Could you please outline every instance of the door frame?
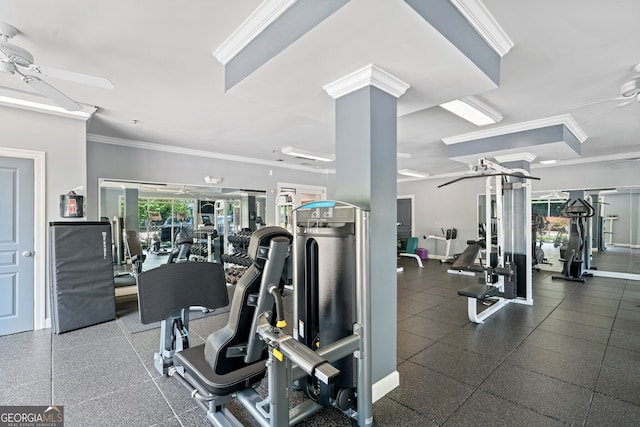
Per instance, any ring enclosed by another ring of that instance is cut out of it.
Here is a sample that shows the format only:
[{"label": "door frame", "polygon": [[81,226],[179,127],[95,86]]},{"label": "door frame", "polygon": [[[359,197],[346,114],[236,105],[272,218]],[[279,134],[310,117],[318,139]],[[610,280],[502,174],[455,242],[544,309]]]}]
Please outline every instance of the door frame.
[{"label": "door frame", "polygon": [[327,191],[326,186],[319,186],[303,184],[297,184],[282,182],[277,182],[277,193],[289,191],[293,188],[294,198],[294,208],[299,207],[301,203],[300,198],[300,194],[306,192],[320,195],[320,200],[326,200],[327,195]]},{"label": "door frame", "polygon": [[46,181],[45,152],[36,151],[12,148],[0,147],[0,157],[29,159],[33,160],[34,166],[34,270],[34,299],[33,303],[34,309],[34,317],[33,322],[35,330],[41,329],[49,327],[46,317],[46,189]]}]

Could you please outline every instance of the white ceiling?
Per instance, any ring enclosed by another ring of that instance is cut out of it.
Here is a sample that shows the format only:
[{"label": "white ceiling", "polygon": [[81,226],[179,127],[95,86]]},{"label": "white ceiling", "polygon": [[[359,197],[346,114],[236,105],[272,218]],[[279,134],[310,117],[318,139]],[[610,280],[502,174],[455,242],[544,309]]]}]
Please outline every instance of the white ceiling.
[{"label": "white ceiling", "polygon": [[[229,91],[223,91],[224,68],[211,54],[262,1],[194,0],[180,2],[167,0],[105,1],[69,0],[3,0],[0,4],[0,19],[21,31],[11,42],[33,53],[35,63],[109,78],[116,86],[112,91],[54,79],[46,80],[78,102],[99,107],[87,130],[91,134],[276,161],[283,158],[286,164],[299,164],[303,161],[281,155],[280,148],[290,145],[323,153],[334,153],[333,101],[321,87],[371,62],[412,85],[399,101],[398,152],[412,154],[411,159],[398,158],[398,166],[438,174],[466,170],[466,166],[446,158],[446,148],[441,139],[482,129],[436,106],[440,103],[473,94],[505,116],[495,127],[570,113],[588,136],[582,147],[584,159],[616,154],[636,158],[640,152],[640,103],[616,109],[615,101],[565,110],[562,106],[615,98],[622,83],[632,75],[631,67],[640,61],[640,0],[617,0],[614,4],[597,0],[540,0],[533,2],[506,0],[484,0],[485,5],[515,44],[502,60],[500,87],[496,86],[401,0],[353,0]],[[0,74],[0,88],[24,91],[31,90],[15,76]]]}]

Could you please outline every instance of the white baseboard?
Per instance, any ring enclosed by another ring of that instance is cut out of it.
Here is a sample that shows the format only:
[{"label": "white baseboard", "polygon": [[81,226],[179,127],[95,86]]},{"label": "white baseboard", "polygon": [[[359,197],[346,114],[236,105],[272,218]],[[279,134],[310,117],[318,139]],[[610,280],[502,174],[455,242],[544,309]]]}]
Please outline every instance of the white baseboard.
[{"label": "white baseboard", "polygon": [[630,280],[640,280],[640,274],[632,273],[617,272],[601,270],[586,270],[587,273],[591,273],[596,277],[601,277],[621,279]]},{"label": "white baseboard", "polygon": [[398,371],[396,370],[389,374],[372,385],[372,401],[375,402],[399,386],[400,384]]}]

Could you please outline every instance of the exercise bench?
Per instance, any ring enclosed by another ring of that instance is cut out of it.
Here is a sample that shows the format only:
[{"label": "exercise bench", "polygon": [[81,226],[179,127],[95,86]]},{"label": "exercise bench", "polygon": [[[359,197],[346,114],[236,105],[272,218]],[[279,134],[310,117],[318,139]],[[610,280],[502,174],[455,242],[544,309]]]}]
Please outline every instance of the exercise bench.
[{"label": "exercise bench", "polygon": [[458,257],[447,271],[447,273],[471,276],[475,276],[475,272],[483,272],[485,268],[481,265],[475,265],[475,260],[479,257],[483,244],[482,246],[483,239],[476,241],[467,241],[468,246]]},{"label": "exercise bench", "polygon": [[404,252],[397,254],[402,257],[410,257],[416,259],[419,267],[423,269],[423,264],[422,260],[419,255],[418,256],[416,252],[418,245],[418,237],[409,237],[407,241],[406,247]]}]

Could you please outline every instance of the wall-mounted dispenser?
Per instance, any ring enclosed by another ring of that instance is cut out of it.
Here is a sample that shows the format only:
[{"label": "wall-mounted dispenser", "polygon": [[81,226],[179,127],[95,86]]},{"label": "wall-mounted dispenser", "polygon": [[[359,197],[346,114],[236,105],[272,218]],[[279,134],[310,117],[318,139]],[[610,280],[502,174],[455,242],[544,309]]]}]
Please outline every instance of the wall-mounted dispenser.
[{"label": "wall-mounted dispenser", "polygon": [[76,194],[73,190],[67,194],[60,196],[60,216],[64,218],[80,218],[84,217],[84,196]]}]

